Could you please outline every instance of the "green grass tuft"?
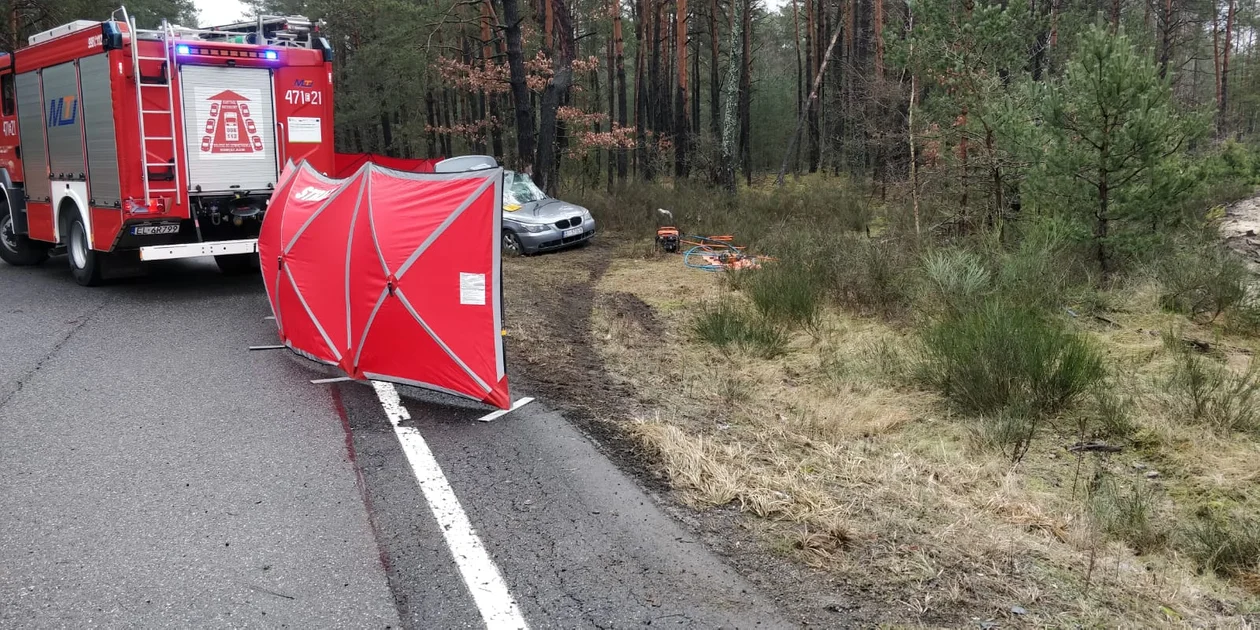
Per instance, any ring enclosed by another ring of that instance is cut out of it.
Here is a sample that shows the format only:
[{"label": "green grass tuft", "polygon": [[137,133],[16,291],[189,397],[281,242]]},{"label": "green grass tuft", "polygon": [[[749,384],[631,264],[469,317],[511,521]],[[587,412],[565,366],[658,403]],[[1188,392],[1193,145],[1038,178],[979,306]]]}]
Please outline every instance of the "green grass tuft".
[{"label": "green grass tuft", "polygon": [[1037,312],[989,300],[967,312],[941,321],[928,329],[923,337],[926,353],[924,371],[927,380],[965,412],[980,416],[1003,413],[1036,417],[1054,413],[1071,405],[1105,375],[1101,355],[1085,337],[1068,332]]}]

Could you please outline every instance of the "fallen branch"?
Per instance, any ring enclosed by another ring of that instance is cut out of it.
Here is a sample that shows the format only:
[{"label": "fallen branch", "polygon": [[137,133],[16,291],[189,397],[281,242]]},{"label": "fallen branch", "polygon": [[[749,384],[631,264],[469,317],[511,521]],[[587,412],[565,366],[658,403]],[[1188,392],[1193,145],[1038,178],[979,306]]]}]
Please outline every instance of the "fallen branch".
[{"label": "fallen branch", "polygon": [[1123,447],[1111,445],[1101,442],[1091,442],[1087,443],[1079,442],[1067,448],[1068,452],[1101,452],[1114,453],[1122,451]]}]

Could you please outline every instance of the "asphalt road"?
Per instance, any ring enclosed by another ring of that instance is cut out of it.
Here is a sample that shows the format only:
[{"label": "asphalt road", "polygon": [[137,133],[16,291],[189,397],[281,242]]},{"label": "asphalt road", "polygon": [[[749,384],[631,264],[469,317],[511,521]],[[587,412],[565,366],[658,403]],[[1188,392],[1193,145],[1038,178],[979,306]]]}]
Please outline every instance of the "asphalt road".
[{"label": "asphalt road", "polygon": [[[37,268],[17,269],[0,263],[0,627],[124,627],[478,628],[486,625],[376,394],[364,383],[312,385],[310,379],[328,375],[286,351],[248,353],[247,346],[275,342],[261,283],[255,278],[228,278],[203,262],[173,263],[151,269],[148,276],[90,290],[73,284],[62,258]],[[473,420],[486,410],[406,390],[402,401],[441,469],[530,628],[626,628],[633,627],[752,628],[789,627],[777,610],[658,507],[655,500],[602,456],[584,435],[540,401],[488,425]]]}]

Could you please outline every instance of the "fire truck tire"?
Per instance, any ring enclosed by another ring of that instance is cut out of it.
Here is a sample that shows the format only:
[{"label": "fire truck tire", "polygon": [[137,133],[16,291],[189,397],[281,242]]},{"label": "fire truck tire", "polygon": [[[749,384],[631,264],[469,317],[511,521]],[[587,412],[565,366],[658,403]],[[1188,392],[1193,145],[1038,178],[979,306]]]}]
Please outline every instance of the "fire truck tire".
[{"label": "fire truck tire", "polygon": [[0,211],[4,213],[0,218],[0,259],[13,266],[33,266],[43,262],[49,257],[49,246],[43,243],[31,240],[27,236],[14,233],[12,218],[4,204],[0,204]]},{"label": "fire truck tire", "polygon": [[216,256],[215,260],[221,272],[226,275],[243,275],[260,272],[260,262],[257,255],[249,254],[242,254],[240,255],[234,255]]},{"label": "fire truck tire", "polygon": [[72,274],[77,283],[83,286],[96,286],[101,284],[103,268],[106,254],[92,250],[88,244],[87,233],[82,218],[76,213],[67,224],[67,254]]}]

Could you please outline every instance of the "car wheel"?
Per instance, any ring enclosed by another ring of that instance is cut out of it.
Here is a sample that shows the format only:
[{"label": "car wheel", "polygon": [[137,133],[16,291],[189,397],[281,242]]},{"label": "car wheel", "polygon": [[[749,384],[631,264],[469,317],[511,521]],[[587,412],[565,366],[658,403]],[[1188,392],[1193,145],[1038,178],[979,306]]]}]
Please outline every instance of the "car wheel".
[{"label": "car wheel", "polygon": [[510,230],[504,230],[502,240],[502,250],[505,255],[512,256],[519,256],[524,254],[524,248],[518,236]]},{"label": "car wheel", "polygon": [[81,216],[76,213],[68,225],[67,252],[72,274],[77,283],[83,286],[96,286],[100,284],[102,279],[102,271],[104,255],[91,249],[89,245],[86,230]]},{"label": "car wheel", "polygon": [[39,264],[47,259],[49,247],[42,243],[30,239],[24,235],[17,234],[13,224],[12,217],[7,208],[0,204],[0,212],[4,212],[0,219],[0,259],[13,266],[30,266]]}]

